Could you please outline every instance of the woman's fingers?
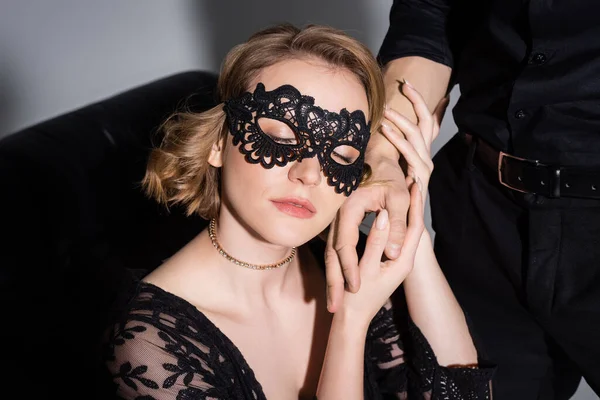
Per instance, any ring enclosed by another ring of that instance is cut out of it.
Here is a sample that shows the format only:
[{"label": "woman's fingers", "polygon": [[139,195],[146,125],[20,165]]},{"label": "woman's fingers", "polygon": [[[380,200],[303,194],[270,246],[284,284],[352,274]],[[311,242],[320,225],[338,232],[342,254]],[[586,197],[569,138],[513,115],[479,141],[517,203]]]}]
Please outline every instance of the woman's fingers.
[{"label": "woman's fingers", "polygon": [[415,175],[421,177],[422,180],[428,180],[433,168],[433,164],[428,155],[422,156],[409,141],[400,134],[386,126],[382,126],[382,132],[387,139],[395,146],[405,159]]},{"label": "woman's fingers", "polygon": [[428,143],[431,143],[431,139],[433,124],[433,117],[424,99],[421,95],[409,82],[405,80],[402,86],[402,92],[411,102],[418,120],[418,125],[422,132],[422,134],[428,136],[425,138]]},{"label": "woman's fingers", "polygon": [[[348,289],[352,292],[356,292],[360,286],[360,273],[358,269],[359,260],[356,249],[359,239],[359,228],[366,212],[367,201],[357,202],[355,197],[352,201],[348,200],[338,212],[333,222],[326,248],[326,252],[335,252],[335,258],[333,255],[326,261],[328,286],[335,287],[336,295],[340,289],[345,290],[344,281],[347,285]],[[329,276],[330,267],[333,271],[339,269],[342,273],[344,279],[340,282],[337,272],[332,271],[330,280]],[[334,297],[334,309],[337,301],[340,297]]]},{"label": "woman's fingers", "polygon": [[[429,154],[429,144],[427,139],[421,129],[407,118],[392,109],[385,109],[384,115],[386,119],[382,123],[382,127],[386,127],[392,129],[396,128],[398,130],[407,138],[420,153]],[[389,122],[390,122],[394,125],[390,126]],[[426,135],[431,137],[431,134]]]},{"label": "woman's fingers", "polygon": [[424,229],[424,205],[422,199],[422,194],[419,187],[423,187],[416,182],[411,187],[410,191],[411,197],[411,204],[409,209],[408,218],[409,221],[405,240],[401,249],[401,256],[396,260],[386,262],[392,270],[390,272],[392,276],[391,279],[394,283],[401,282],[412,269],[416,252]]},{"label": "woman's fingers", "polygon": [[337,221],[335,218],[328,232],[328,237],[325,255],[326,275],[327,285],[326,292],[328,312],[335,313],[342,303],[345,289],[345,282],[338,254],[333,247],[335,233],[337,230]]},{"label": "woman's fingers", "polygon": [[417,176],[415,183],[411,187],[410,191],[411,197],[411,204],[408,215],[408,221],[407,236],[411,236],[408,244],[407,242],[407,248],[416,251],[419,242],[424,229],[424,203],[421,201],[423,196],[422,190],[424,189]]},{"label": "woman's fingers", "polygon": [[379,211],[379,212],[372,225],[368,235],[365,250],[360,262],[360,268],[365,270],[365,272],[377,270],[381,267],[381,262],[387,242],[390,229],[389,219],[387,210],[383,209]]}]

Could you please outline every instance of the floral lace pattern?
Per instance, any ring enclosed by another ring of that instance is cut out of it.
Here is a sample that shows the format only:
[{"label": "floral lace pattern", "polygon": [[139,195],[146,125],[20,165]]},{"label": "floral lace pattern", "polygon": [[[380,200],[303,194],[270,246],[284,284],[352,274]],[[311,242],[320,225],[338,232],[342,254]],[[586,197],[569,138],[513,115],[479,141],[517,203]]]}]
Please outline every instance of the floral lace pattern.
[{"label": "floral lace pattern", "polygon": [[[107,332],[105,361],[116,385],[118,396],[123,399],[148,400],[176,399],[181,400],[203,399],[212,400],[261,400],[266,399],[260,384],[237,347],[202,313],[186,301],[151,284],[137,282],[117,321]],[[387,303],[372,321],[367,337],[365,356],[365,399],[404,399],[408,398],[458,400],[489,399],[489,384],[492,369],[476,369],[444,368],[439,366],[427,341],[415,325],[410,325],[410,338],[416,350],[414,359],[405,360],[404,346],[392,316],[391,303]]]}]

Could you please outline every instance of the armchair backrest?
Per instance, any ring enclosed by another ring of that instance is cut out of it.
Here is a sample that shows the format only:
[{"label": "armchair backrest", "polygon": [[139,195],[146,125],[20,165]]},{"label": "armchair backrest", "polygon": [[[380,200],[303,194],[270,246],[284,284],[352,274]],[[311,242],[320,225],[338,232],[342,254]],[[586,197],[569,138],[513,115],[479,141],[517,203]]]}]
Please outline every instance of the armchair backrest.
[{"label": "armchair backrest", "polygon": [[[113,299],[125,268],[152,270],[204,228],[206,220],[185,217],[181,210],[174,209],[169,213],[144,196],[139,187],[156,128],[168,115],[185,102],[194,110],[205,110],[215,105],[216,74],[200,71],[190,71],[169,76],[129,90],[19,131],[0,140],[0,226],[4,238],[0,242],[0,304],[4,304],[0,334],[0,343],[8,344],[9,349],[0,354],[0,362],[11,367],[12,373],[2,379],[22,383],[28,398],[58,394],[60,398],[104,398],[98,372],[98,330],[105,322],[107,306]],[[78,393],[71,387],[78,379],[87,392]]]}]

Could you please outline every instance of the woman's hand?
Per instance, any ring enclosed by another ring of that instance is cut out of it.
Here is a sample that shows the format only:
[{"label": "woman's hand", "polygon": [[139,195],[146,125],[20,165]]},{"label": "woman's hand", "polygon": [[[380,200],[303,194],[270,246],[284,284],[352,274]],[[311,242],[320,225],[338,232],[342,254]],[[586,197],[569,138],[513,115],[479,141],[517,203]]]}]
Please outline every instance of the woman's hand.
[{"label": "woman's hand", "polygon": [[[435,354],[437,362],[441,365],[477,365],[477,351],[474,345],[462,310],[437,262],[430,237],[427,231],[424,231],[414,259],[415,265],[403,282],[404,292],[409,313],[413,321],[419,328],[429,343]],[[431,157],[431,144],[439,132],[441,118],[448,103],[447,99],[442,99],[432,115],[423,106],[418,92],[408,87],[405,92],[415,106],[415,110],[418,117],[418,123],[414,124],[392,110],[386,110],[385,117],[388,126],[381,129],[385,136],[399,151],[408,165],[407,183],[413,177],[420,185],[424,194],[433,168]],[[415,206],[411,201],[411,208]]]},{"label": "woman's hand", "polygon": [[421,199],[425,202],[425,192],[433,166],[430,155],[431,144],[439,132],[440,122],[448,102],[447,98],[442,99],[432,115],[418,92],[407,83],[402,86],[403,95],[412,102],[418,121],[417,125],[391,109],[386,109],[384,125],[382,129],[383,136],[372,136],[369,146],[387,147],[391,143],[404,158],[409,157],[408,163],[409,167],[406,177],[397,158],[387,152],[367,151],[367,160],[372,170],[372,179],[383,184],[361,187],[347,200],[330,226],[325,257],[327,282],[327,304],[330,312],[336,312],[343,301],[345,282],[350,292],[357,292],[362,284],[356,247],[359,237],[358,229],[366,213],[387,210],[390,228],[384,255],[393,260],[398,256],[406,234],[406,217],[410,202],[408,189],[419,176],[422,193]]},{"label": "woman's hand", "polygon": [[[406,234],[406,221],[410,200],[409,192],[404,174],[398,162],[398,152],[394,150],[395,156],[375,156],[373,152],[371,161],[367,159],[372,171],[372,178],[383,184],[359,187],[342,206],[329,228],[325,256],[327,284],[327,307],[330,312],[335,313],[342,303],[346,288],[352,292],[358,291],[360,286],[359,258],[356,247],[359,241],[359,229],[364,218],[367,213],[383,210],[387,211],[390,226],[385,253],[389,258],[396,258],[400,253],[400,249]],[[378,135],[378,141],[385,142],[385,146],[393,147],[383,135]]]},{"label": "woman's hand", "polygon": [[359,269],[361,284],[361,289],[357,293],[345,292],[342,304],[338,312],[350,317],[358,323],[369,324],[371,320],[413,268],[415,254],[424,228],[422,195],[417,184],[413,184],[410,188],[410,199],[411,205],[408,216],[408,224],[400,255],[397,259],[382,261],[385,247],[389,236],[390,228],[388,213],[385,209],[381,210],[374,221],[369,233],[364,254],[359,263]]},{"label": "woman's hand", "polygon": [[[423,188],[427,188],[433,168],[433,163],[431,157],[431,145],[433,141],[439,134],[441,121],[449,101],[449,97],[443,97],[432,114],[427,107],[423,98],[413,87],[406,82],[403,86],[403,93],[412,103],[418,120],[416,124],[392,109],[388,108],[384,112],[385,119],[382,125],[382,132],[385,136],[396,148],[402,155],[408,164],[407,185],[418,179]],[[426,196],[422,196],[424,202]]]}]

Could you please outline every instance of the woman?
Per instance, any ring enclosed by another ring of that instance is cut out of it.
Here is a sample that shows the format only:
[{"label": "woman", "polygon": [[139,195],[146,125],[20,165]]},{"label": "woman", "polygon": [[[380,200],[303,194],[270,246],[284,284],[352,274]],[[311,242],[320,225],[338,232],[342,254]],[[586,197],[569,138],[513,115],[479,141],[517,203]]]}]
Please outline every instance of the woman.
[{"label": "woman", "polygon": [[[410,341],[415,344],[413,372],[404,359],[401,342],[388,299],[411,271],[416,260],[431,264],[431,245],[423,233],[423,200],[418,183],[412,186],[409,230],[400,259],[389,265],[381,261],[389,229],[386,211],[380,212],[369,235],[361,264],[361,292],[346,294],[342,306],[332,316],[325,306],[324,246],[317,236],[327,228],[342,204],[363,179],[363,160],[371,129],[376,130],[384,112],[381,71],[368,48],[341,32],[328,27],[310,26],[301,30],[285,24],[261,31],[228,53],[220,72],[218,91],[223,103],[202,114],[179,113],[163,125],[164,139],[151,156],[143,183],[148,194],[165,205],[178,204],[211,220],[209,228],[135,285],[108,337],[109,355],[107,363],[122,399],[321,399],[406,398],[412,387],[418,397],[451,398],[487,396],[489,375],[485,369],[441,368],[425,338],[413,324]],[[462,314],[443,278],[421,288],[443,292],[441,319],[428,325],[445,330],[454,342],[436,355],[451,364],[475,364],[478,356]],[[434,124],[430,114],[423,113],[422,100],[413,97],[424,122],[410,129],[434,131]],[[417,152],[402,141],[416,172],[422,163]],[[426,311],[429,304],[418,305]]]}]

